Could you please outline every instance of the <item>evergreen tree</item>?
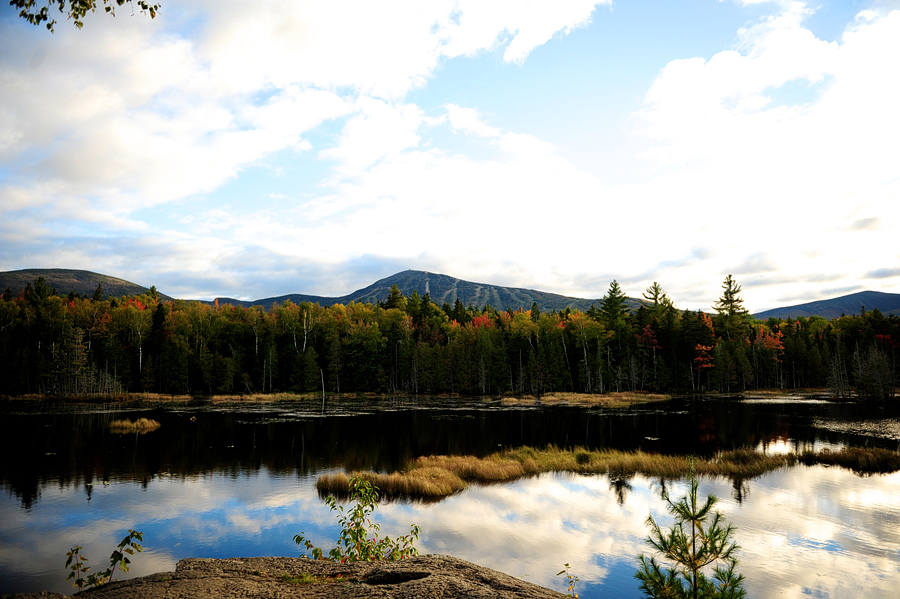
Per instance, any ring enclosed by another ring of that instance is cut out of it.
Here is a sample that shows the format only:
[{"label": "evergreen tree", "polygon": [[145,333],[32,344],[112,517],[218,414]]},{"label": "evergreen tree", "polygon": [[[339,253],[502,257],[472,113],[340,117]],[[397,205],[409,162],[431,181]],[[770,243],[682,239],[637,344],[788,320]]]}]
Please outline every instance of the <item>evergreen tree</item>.
[{"label": "evergreen tree", "polygon": [[391,286],[388,297],[382,305],[383,309],[396,309],[405,310],[407,303],[406,299],[403,295],[398,286],[395,284]]},{"label": "evergreen tree", "polygon": [[[698,498],[698,482],[692,468],[689,494],[677,501],[673,501],[665,490],[662,495],[668,510],[675,520],[671,529],[663,531],[651,515],[647,520],[647,525],[652,531],[646,542],[667,561],[672,565],[664,569],[654,557],[639,556],[640,568],[634,575],[641,583],[640,587],[647,598],[657,599],[668,598],[740,599],[746,595],[743,585],[744,577],[734,571],[737,561],[733,554],[739,548],[731,539],[734,532],[733,526],[724,524],[721,513],[712,510],[718,501],[715,496],[708,496],[702,506]],[[712,578],[706,577],[712,567]]]},{"label": "evergreen tree", "polygon": [[665,311],[674,308],[673,302],[659,284],[660,283],[654,281],[652,285],[647,288],[643,295],[642,305],[646,306],[655,319],[660,319]]},{"label": "evergreen tree", "polygon": [[609,323],[613,323],[625,317],[627,313],[627,297],[615,279],[613,280],[606,295],[601,300],[601,304],[600,311],[604,319]]},{"label": "evergreen tree", "polygon": [[743,301],[740,296],[741,288],[729,273],[722,284],[723,294],[713,307],[718,314],[716,323],[726,338],[730,341],[741,339],[749,333],[747,323],[749,312],[743,306]]}]

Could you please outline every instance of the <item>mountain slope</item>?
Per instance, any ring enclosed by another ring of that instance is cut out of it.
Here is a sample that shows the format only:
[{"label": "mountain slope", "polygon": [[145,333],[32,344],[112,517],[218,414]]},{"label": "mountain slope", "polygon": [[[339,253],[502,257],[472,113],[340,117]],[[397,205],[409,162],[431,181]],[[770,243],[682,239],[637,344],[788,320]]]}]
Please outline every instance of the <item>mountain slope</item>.
[{"label": "mountain slope", "polygon": [[[105,297],[114,296],[137,295],[146,293],[149,289],[126,280],[88,271],[68,269],[25,269],[13,271],[0,272],[0,291],[9,288],[15,296],[29,284],[39,277],[43,277],[49,286],[56,289],[59,295],[64,296],[72,292],[91,297],[100,283]],[[165,299],[172,299],[167,296],[160,295]]]},{"label": "mountain slope", "polygon": [[[600,300],[582,299],[534,290],[499,286],[467,281],[445,275],[413,270],[407,270],[377,281],[366,287],[341,297],[328,297],[293,294],[267,298],[248,302],[219,297],[219,303],[231,303],[237,305],[258,305],[267,306],[289,300],[295,303],[302,301],[317,302],[324,306],[348,302],[373,303],[386,300],[391,286],[396,284],[404,296],[409,296],[416,290],[421,297],[428,293],[433,301],[439,305],[446,303],[453,305],[458,298],[465,306],[472,305],[480,308],[488,304],[498,309],[530,309],[535,301],[541,310],[564,310],[567,306],[584,312],[593,304],[599,308]],[[636,300],[629,298],[628,307],[634,311],[641,304]]]},{"label": "mountain slope", "polygon": [[821,300],[792,306],[773,309],[754,314],[757,319],[764,320],[771,317],[778,318],[819,316],[829,319],[835,318],[844,314],[848,315],[861,313],[863,306],[867,310],[879,309],[884,315],[893,314],[900,315],[900,294],[896,294],[873,291],[865,291],[826,300]]}]

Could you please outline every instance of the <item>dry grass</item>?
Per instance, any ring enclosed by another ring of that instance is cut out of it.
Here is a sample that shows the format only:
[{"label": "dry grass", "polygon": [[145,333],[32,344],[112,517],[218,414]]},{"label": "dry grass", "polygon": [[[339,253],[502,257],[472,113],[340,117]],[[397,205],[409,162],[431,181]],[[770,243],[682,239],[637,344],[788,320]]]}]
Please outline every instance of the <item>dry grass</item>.
[{"label": "dry grass", "polygon": [[425,467],[402,473],[385,474],[369,472],[338,473],[319,477],[316,484],[317,489],[321,493],[344,497],[349,496],[349,478],[358,477],[369,482],[378,489],[383,498],[400,498],[439,499],[449,496],[466,488],[467,483],[453,473],[443,469]]},{"label": "dry grass", "polygon": [[402,472],[383,474],[368,472],[341,473],[319,477],[317,484],[320,493],[346,497],[349,489],[349,478],[358,476],[378,487],[385,498],[411,498],[435,500],[457,493],[473,483],[483,484],[511,481],[527,476],[547,472],[569,472],[587,474],[633,475],[638,473],[653,477],[675,479],[688,476],[692,466],[697,474],[703,476],[723,476],[736,479],[750,479],[780,468],[792,466],[799,460],[806,464],[835,464],[862,473],[885,473],[900,470],[900,454],[880,449],[848,448],[838,452],[805,453],[799,457],[793,454],[768,455],[749,449],[741,449],[720,453],[710,459],[688,456],[651,454],[640,451],[592,450],[581,448],[565,450],[549,446],[544,449],[525,447],[509,449],[481,458],[473,456],[430,456],[417,458]]},{"label": "dry grass", "polygon": [[501,405],[505,406],[518,405],[531,406],[536,404],[536,400],[533,396],[513,397],[509,396],[505,396],[500,399]]},{"label": "dry grass", "polygon": [[547,405],[565,403],[571,405],[598,406],[607,407],[625,407],[635,404],[670,400],[672,395],[646,393],[642,392],[614,392],[602,394],[577,393],[569,392],[555,392],[537,397],[529,395],[525,395],[518,397],[505,396],[500,399],[502,405],[516,405],[531,406],[539,403]]},{"label": "dry grass", "polygon": [[567,451],[549,445],[545,450],[526,447],[505,450],[482,458],[471,456],[430,456],[417,458],[402,472],[379,474],[370,472],[321,476],[316,483],[321,493],[347,496],[350,477],[359,476],[377,486],[385,497],[437,499],[460,491],[473,482],[481,484],[510,481],[545,472],[570,472],[588,474],[619,474],[632,475],[636,473],[671,479],[688,476],[693,461],[695,471],[702,475],[717,475],[742,478],[751,478],[772,470],[794,464],[794,455],[767,456],[748,449],[722,453],[711,459],[608,450],[589,450],[582,448]]},{"label": "dry grass", "polygon": [[297,401],[307,399],[321,399],[321,394],[307,393],[302,394],[292,393],[254,393],[250,394],[235,394],[213,395],[210,400],[213,403],[271,403],[281,401]]},{"label": "dry grass", "polygon": [[192,401],[193,397],[187,394],[173,395],[154,393],[135,393],[133,394],[127,394],[124,398],[125,401],[140,401],[157,403],[176,402],[187,402]]},{"label": "dry grass", "polygon": [[128,434],[133,433],[144,434],[159,429],[161,425],[158,421],[146,418],[140,418],[133,422],[129,419],[118,420],[114,420],[110,423],[109,427],[114,434]]}]

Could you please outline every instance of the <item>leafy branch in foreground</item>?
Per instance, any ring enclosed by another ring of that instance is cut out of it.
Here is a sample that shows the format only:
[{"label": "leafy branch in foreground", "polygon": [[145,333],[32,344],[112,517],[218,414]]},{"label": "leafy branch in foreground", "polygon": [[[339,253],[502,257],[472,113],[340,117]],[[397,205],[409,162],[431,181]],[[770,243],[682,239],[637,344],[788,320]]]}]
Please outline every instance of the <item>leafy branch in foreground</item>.
[{"label": "leafy branch in foreground", "polygon": [[[743,586],[744,577],[734,571],[737,561],[734,554],[738,547],[731,539],[734,532],[733,526],[724,523],[722,515],[713,509],[718,500],[711,494],[701,506],[698,497],[698,481],[692,468],[689,494],[677,501],[673,501],[665,491],[663,495],[668,511],[675,517],[675,524],[667,531],[662,530],[652,516],[647,517],[647,525],[651,531],[647,541],[671,566],[664,569],[654,557],[646,558],[643,554],[639,556],[640,567],[634,576],[641,582],[640,588],[648,598],[657,599],[681,598],[740,599],[745,597]],[[706,577],[712,568],[712,578]]]},{"label": "leafy branch in foreground", "polygon": [[117,569],[124,573],[129,572],[130,559],[125,555],[132,555],[143,551],[143,546],[139,543],[143,541],[142,532],[130,529],[127,536],[120,542],[110,556],[110,567],[98,573],[86,574],[92,568],[85,563],[89,560],[80,553],[82,546],[74,545],[67,554],[66,569],[71,570],[66,580],[75,579],[72,585],[82,590],[85,585],[89,588],[99,586],[111,582],[114,574]]},{"label": "leafy branch in foreground", "polygon": [[143,12],[148,12],[153,19],[160,8],[160,4],[151,4],[145,0],[43,0],[45,5],[37,9],[38,0],[10,0],[9,4],[20,10],[19,17],[34,25],[39,25],[45,21],[47,29],[53,32],[56,20],[50,17],[49,10],[55,5],[61,13],[67,13],[67,17],[72,20],[77,28],[82,29],[83,21],[88,12],[94,12],[102,5],[103,11],[114,16],[116,7],[129,3],[133,9],[135,5]]},{"label": "leafy branch in foreground", "polygon": [[413,524],[409,534],[392,540],[388,535],[379,539],[380,526],[371,520],[371,514],[377,506],[378,498],[378,489],[369,482],[355,477],[350,479],[350,499],[357,503],[346,513],[343,506],[338,506],[334,497],[330,496],[325,500],[332,512],[336,512],[341,531],[336,547],[330,550],[326,558],[322,549],[317,547],[301,533],[294,536],[294,541],[308,550],[310,554],[304,556],[319,560],[328,559],[340,562],[363,561],[394,561],[418,555],[418,551],[413,545],[420,535],[421,529]]}]

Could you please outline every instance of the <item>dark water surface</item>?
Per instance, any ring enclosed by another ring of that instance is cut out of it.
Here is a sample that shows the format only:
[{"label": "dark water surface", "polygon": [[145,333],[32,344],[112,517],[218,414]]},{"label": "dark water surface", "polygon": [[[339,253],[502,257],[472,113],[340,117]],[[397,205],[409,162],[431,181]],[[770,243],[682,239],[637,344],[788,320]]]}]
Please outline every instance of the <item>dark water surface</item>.
[{"label": "dark water surface", "polygon": [[[896,406],[847,404],[801,399],[714,399],[685,399],[618,410],[562,406],[504,407],[497,402],[453,399],[360,401],[285,403],[230,406],[183,405],[139,411],[56,408],[18,402],[0,404],[4,454],[0,472],[0,593],[41,590],[72,591],[63,566],[67,549],[78,543],[97,568],[130,527],[143,531],[147,550],[133,559],[132,577],[172,569],[180,558],[299,554],[292,535],[302,532],[327,549],[338,535],[335,520],[313,487],[318,474],[345,469],[395,470],[416,456],[434,454],[488,454],[503,446],[583,446],[703,454],[745,446],[775,452],[852,445],[900,450],[900,411]],[[421,526],[420,552],[452,554],[563,591],[565,581],[555,575],[566,561],[581,579],[576,589],[582,597],[640,597],[634,574],[635,556],[645,550],[645,520],[650,513],[668,523],[660,493],[663,483],[676,498],[683,493],[685,482],[557,474],[539,476],[504,485],[478,486],[435,504],[393,503],[380,506],[376,513],[384,534],[405,534],[412,522]],[[748,481],[703,479],[700,492],[719,495],[721,509],[736,527],[742,571],[751,597],[830,597],[893,596],[900,583],[900,474],[862,477],[837,468],[797,466]],[[161,429],[142,435],[110,433],[109,422],[121,417],[149,417],[162,423]]]}]

